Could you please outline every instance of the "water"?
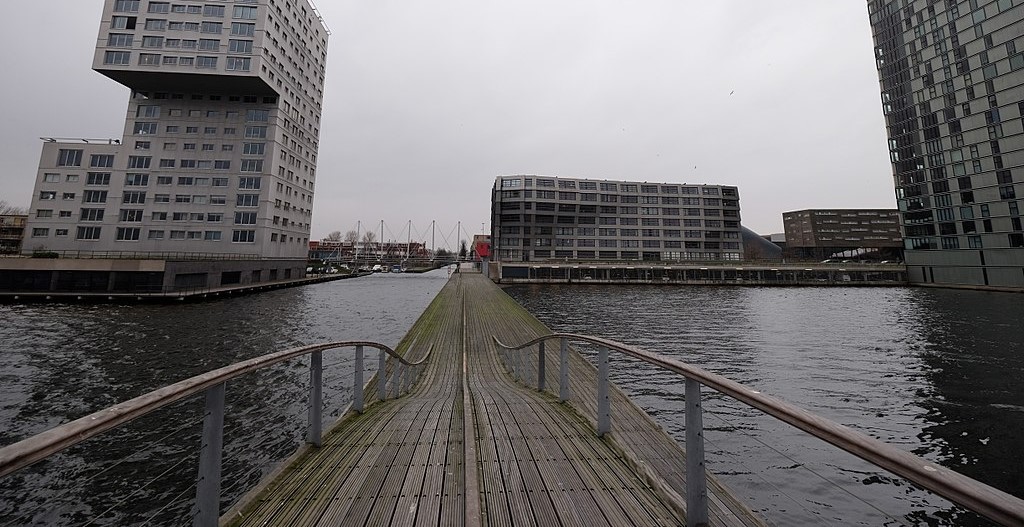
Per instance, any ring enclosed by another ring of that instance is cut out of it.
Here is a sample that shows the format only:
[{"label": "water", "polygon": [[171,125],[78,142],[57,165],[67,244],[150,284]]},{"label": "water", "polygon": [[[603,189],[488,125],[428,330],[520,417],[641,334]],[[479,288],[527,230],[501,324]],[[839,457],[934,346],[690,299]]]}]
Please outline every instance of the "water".
[{"label": "water", "polygon": [[[1020,431],[1024,429],[1024,327],[1024,308],[1018,295],[927,289],[666,287],[662,286],[517,286],[507,291],[554,329],[602,335],[685,360],[801,406],[1016,495],[1024,496],[1024,456],[1020,455]],[[0,444],[7,444],[193,374],[272,351],[328,340],[368,339],[395,345],[446,281],[442,271],[419,275],[380,275],[189,305],[0,305]],[[981,520],[799,432],[711,394],[705,406],[710,468],[757,510],[779,525],[976,525]],[[203,401],[192,398],[0,481],[0,525],[139,525],[188,525]],[[224,509],[302,442],[309,360],[293,361],[228,384],[227,397]],[[678,437],[682,438],[682,384],[676,376],[615,358],[613,379]],[[347,400],[351,382],[351,352],[325,354],[325,415],[336,417]]]},{"label": "water", "polygon": [[[0,305],[0,444],[6,445],[151,390],[224,365],[290,347],[334,340],[373,340],[394,347],[448,278],[443,270],[424,274],[378,275],[187,305],[89,305],[67,304]],[[189,524],[202,415],[202,398],[194,398],[155,413],[124,428],[104,434],[12,476],[0,479],[0,525],[86,524],[89,519],[103,525],[155,524],[160,525]],[[300,445],[305,426],[308,360],[304,357],[227,384],[223,507],[228,506],[272,467],[272,460],[286,457]],[[352,374],[351,349],[324,353],[326,417],[337,416],[348,401]]]},{"label": "water", "polygon": [[[1020,434],[1024,427],[1024,305],[1017,294],[902,288],[766,288],[618,286],[588,286],[516,286],[505,290],[554,330],[605,336],[689,362],[810,410],[1015,495],[1024,497],[1024,456],[1020,456]],[[987,525],[982,519],[787,426],[723,397],[711,395],[705,406],[710,468],[760,512],[778,525]],[[679,439],[683,437],[681,378],[620,357],[613,360],[613,380]]]}]

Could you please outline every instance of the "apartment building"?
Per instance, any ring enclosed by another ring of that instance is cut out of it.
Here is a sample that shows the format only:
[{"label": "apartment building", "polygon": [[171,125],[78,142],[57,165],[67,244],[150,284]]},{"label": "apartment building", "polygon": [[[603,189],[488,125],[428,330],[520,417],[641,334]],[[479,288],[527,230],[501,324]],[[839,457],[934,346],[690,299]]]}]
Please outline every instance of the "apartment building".
[{"label": "apartment building", "polygon": [[897,201],[903,230],[908,274],[912,282],[959,287],[985,287],[1024,290],[1024,239],[1018,195],[1024,194],[1024,3],[1005,0],[868,0],[867,5],[875,43],[875,55],[880,81],[882,110],[885,114]]},{"label": "apartment building", "polygon": [[503,262],[572,260],[641,261],[690,261],[741,260],[743,252],[741,233],[738,189],[734,186],[601,180],[529,175],[497,176],[492,192],[491,256],[494,261]]},{"label": "apartment building", "polygon": [[[309,0],[208,0],[204,2],[140,0],[107,0],[104,6],[92,69],[131,89],[122,138],[102,140],[44,138],[23,252],[41,249],[67,254],[217,255],[219,259],[295,261],[306,259],[316,182],[328,29]],[[305,269],[300,261],[290,267]]]}]

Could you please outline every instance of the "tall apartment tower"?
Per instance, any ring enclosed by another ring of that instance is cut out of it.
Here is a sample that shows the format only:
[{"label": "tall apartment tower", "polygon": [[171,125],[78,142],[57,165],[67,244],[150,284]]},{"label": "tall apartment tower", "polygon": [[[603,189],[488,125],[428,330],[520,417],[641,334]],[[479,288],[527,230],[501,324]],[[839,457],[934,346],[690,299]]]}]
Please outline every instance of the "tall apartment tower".
[{"label": "tall apartment tower", "polygon": [[80,251],[84,253],[205,254],[247,260],[304,260],[306,256],[315,187],[328,33],[320,15],[308,0],[208,0],[204,1],[106,0],[93,63],[94,70],[131,89],[122,139],[44,140],[24,251]]},{"label": "tall apartment tower", "polygon": [[1024,2],[1008,0],[868,0],[868,4],[897,197],[905,243],[908,276],[912,282],[952,286],[1024,289],[1024,241],[1018,196],[1024,192]]}]

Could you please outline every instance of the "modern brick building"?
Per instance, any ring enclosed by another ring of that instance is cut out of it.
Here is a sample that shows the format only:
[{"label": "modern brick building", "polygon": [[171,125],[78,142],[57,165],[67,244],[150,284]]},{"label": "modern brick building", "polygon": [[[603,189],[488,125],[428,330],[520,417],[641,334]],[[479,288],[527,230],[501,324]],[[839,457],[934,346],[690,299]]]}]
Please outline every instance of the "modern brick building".
[{"label": "modern brick building", "polygon": [[893,259],[901,257],[903,245],[899,220],[899,211],[895,209],[818,209],[785,212],[783,216],[786,249],[790,255],[814,258],[828,258],[837,252],[872,256],[876,259]]},{"label": "modern brick building", "polygon": [[496,262],[511,262],[557,260],[663,261],[740,260],[743,252],[740,230],[739,196],[736,186],[598,180],[530,175],[497,176],[492,192],[491,257]]},{"label": "modern brick building", "polygon": [[886,120],[897,201],[903,230],[908,274],[912,282],[952,286],[1024,289],[1024,238],[1018,197],[1024,193],[1024,3],[1001,0],[869,0],[867,4],[875,43],[875,56],[880,79],[881,101]]},{"label": "modern brick building", "polygon": [[222,262],[234,258],[246,262],[245,281],[301,273],[305,267],[316,180],[328,30],[309,0],[246,0],[206,2],[139,0],[106,0],[92,69],[131,89],[122,139],[44,139],[23,252],[41,249],[67,254],[121,254],[215,256]]}]

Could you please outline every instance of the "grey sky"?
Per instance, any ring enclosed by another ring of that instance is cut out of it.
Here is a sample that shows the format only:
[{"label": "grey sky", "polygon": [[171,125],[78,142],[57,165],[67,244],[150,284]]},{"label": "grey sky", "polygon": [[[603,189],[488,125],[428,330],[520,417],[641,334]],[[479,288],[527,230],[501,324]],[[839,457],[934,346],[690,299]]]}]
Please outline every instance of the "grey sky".
[{"label": "grey sky", "polygon": [[[858,0],[718,0],[711,2],[671,0],[318,0],[331,33],[312,237],[386,221],[385,237],[404,239],[407,220],[413,223],[413,238],[429,238],[430,221],[438,221],[438,232],[452,231],[459,220],[472,235],[488,220],[490,189],[496,174],[537,174],[646,181],[738,184],[743,224],[759,233],[782,232],[782,211],[818,207],[895,207],[865,2]],[[19,3],[17,21],[0,33],[0,46],[21,52],[7,54],[4,65],[2,144],[4,164],[0,173],[0,199],[27,206],[40,151],[39,137],[120,137],[128,91],[90,69],[103,0],[50,0]]]}]

